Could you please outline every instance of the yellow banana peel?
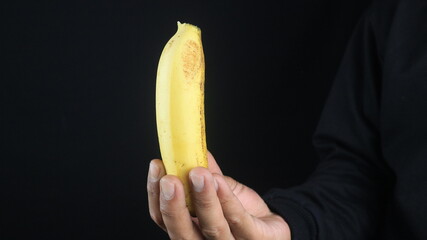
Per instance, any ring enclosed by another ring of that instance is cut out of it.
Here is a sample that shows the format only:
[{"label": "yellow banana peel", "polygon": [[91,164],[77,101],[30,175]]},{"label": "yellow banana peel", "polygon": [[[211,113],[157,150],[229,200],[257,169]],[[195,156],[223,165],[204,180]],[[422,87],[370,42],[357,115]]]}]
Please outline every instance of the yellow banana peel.
[{"label": "yellow banana peel", "polygon": [[166,173],[177,176],[183,183],[186,196],[186,202],[191,215],[195,215],[190,196],[190,186],[188,174],[191,169],[197,166],[208,167],[205,127],[204,100],[205,64],[200,28],[191,24],[177,22],[178,27],[177,31],[169,40],[162,51],[158,65],[156,83],[156,119],[160,151],[163,162],[166,169]]}]

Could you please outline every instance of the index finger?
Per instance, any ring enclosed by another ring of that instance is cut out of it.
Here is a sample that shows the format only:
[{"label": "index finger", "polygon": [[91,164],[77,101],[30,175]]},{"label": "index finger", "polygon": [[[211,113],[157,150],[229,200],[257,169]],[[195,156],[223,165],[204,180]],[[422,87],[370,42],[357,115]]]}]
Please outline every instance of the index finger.
[{"label": "index finger", "polygon": [[212,152],[208,151],[208,169],[209,169],[211,173],[215,173],[218,174],[223,175],[221,170],[214,157],[211,153]]}]

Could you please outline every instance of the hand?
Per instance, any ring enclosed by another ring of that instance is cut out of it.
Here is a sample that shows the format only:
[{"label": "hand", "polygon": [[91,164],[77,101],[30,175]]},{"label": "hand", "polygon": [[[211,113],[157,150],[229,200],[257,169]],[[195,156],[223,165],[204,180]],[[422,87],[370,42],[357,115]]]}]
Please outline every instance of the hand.
[{"label": "hand", "polygon": [[189,174],[193,189],[193,200],[197,217],[191,217],[185,203],[183,185],[177,177],[170,175],[165,175],[165,170],[161,160],[155,159],[151,161],[147,184],[149,208],[150,214],[155,223],[168,233],[170,239],[189,239],[193,240],[208,239],[261,239],[265,240],[272,239],[277,240],[281,239],[290,240],[290,228],[283,218],[271,211],[261,197],[253,190],[229,177],[223,175],[213,156],[209,153],[209,169],[199,167],[192,169]]}]

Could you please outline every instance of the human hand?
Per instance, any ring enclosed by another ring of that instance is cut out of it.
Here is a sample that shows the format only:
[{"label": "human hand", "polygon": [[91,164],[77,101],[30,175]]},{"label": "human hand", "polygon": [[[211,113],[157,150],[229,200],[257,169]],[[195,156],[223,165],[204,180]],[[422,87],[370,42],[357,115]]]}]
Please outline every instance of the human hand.
[{"label": "human hand", "polygon": [[237,239],[290,240],[290,228],[283,218],[271,211],[261,197],[253,190],[229,177],[223,175],[213,156],[209,152],[208,163],[208,169],[200,167],[195,168],[190,171],[189,175],[193,190],[192,197],[197,217],[191,217],[186,206],[183,185],[177,177],[165,174],[165,170],[161,159],[151,160],[147,183],[149,210],[151,217],[156,224],[166,231],[171,239],[189,239],[193,240],[208,239]]}]

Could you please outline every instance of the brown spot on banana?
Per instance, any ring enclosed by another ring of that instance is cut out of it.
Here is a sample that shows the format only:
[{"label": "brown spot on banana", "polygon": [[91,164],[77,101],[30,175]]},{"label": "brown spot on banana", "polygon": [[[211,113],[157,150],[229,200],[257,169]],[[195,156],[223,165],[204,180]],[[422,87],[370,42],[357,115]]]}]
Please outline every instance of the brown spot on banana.
[{"label": "brown spot on banana", "polygon": [[184,49],[181,56],[182,60],[183,67],[182,69],[184,73],[185,78],[189,80],[192,80],[196,74],[197,74],[201,67],[204,63],[204,59],[203,54],[201,50],[201,46],[196,42],[192,40],[188,40],[184,45]]}]

